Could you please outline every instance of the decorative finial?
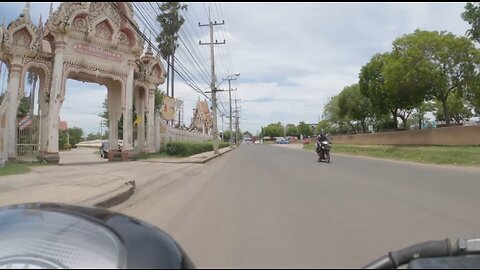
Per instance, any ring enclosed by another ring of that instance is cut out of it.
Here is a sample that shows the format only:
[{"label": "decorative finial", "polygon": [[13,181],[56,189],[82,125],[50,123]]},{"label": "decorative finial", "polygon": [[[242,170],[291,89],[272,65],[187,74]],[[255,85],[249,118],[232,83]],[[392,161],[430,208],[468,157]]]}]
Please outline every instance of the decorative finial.
[{"label": "decorative finial", "polygon": [[30,18],[30,2],[26,2],[25,6],[22,13],[24,15],[25,19],[27,19],[29,22]]}]

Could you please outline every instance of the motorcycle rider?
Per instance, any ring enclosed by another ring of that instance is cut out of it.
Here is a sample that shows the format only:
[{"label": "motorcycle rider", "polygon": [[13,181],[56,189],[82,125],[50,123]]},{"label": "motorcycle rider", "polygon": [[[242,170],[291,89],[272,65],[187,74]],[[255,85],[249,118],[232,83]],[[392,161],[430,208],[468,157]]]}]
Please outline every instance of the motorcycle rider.
[{"label": "motorcycle rider", "polygon": [[321,148],[321,144],[323,141],[327,141],[329,144],[330,142],[324,133],[320,133],[317,138],[316,151],[321,154],[321,158],[324,158],[324,154]]}]

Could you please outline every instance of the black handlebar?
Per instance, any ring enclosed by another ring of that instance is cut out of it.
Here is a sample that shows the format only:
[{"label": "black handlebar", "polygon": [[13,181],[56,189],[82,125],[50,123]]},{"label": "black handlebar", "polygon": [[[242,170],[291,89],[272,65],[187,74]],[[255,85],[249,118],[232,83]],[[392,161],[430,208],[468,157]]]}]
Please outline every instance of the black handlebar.
[{"label": "black handlebar", "polygon": [[[414,259],[423,258],[455,256],[461,253],[462,247],[459,248],[459,243],[463,243],[460,239],[456,244],[452,245],[451,241],[448,239],[438,241],[431,241],[425,242],[418,244],[396,251],[390,252],[386,255],[374,261],[363,267],[365,269],[395,269],[403,265],[407,264]],[[464,253],[469,253],[467,249]],[[474,239],[466,241],[474,241]]]}]

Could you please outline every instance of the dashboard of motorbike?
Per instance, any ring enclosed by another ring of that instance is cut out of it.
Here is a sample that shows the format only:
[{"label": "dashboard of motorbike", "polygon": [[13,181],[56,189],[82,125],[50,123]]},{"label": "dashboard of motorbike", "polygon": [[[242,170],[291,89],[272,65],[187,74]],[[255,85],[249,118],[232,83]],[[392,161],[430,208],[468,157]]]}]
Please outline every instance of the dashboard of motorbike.
[{"label": "dashboard of motorbike", "polygon": [[66,268],[172,268],[176,269],[185,268],[194,268],[193,263],[177,243],[165,232],[151,225],[139,220],[101,208],[86,207],[51,203],[29,203],[0,208],[0,269],[24,268],[47,268],[51,269]]}]

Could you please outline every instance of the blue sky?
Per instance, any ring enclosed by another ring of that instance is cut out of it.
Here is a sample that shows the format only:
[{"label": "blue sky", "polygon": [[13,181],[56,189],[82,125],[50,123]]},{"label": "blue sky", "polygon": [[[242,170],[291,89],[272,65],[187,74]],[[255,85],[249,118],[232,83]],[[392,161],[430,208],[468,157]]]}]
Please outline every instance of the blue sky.
[{"label": "blue sky", "polygon": [[[225,20],[225,25],[216,28],[215,37],[219,41],[226,39],[227,45],[216,45],[216,71],[218,83],[226,76],[240,71],[239,79],[232,82],[232,87],[239,89],[233,96],[241,99],[241,128],[254,133],[271,122],[294,123],[301,121],[316,123],[321,116],[324,105],[330,97],[337,94],[346,86],[357,82],[360,69],[375,53],[389,51],[393,40],[401,35],[411,33],[416,29],[429,30],[445,30],[462,36],[470,26],[460,18],[466,3],[220,3],[185,3],[189,6],[185,16],[186,21],[180,36],[183,40],[178,50],[178,60],[189,70],[201,89],[207,90],[210,67],[208,46],[198,46],[198,40],[208,42],[208,27],[198,27],[198,23],[208,23],[208,7],[211,6],[211,17],[218,21]],[[70,126],[81,126],[86,133],[99,131],[101,106],[106,94],[106,89],[98,84],[88,84],[70,80],[67,84],[67,94],[61,113],[62,119],[67,120]],[[199,96],[176,75],[175,95],[185,101],[185,122],[190,123],[192,110]],[[0,12],[7,22],[20,14],[24,3],[1,3]],[[31,3],[31,18],[36,23],[41,13],[45,22],[50,3]],[[221,110],[228,111],[228,92],[220,96]],[[196,56],[203,69],[197,69],[188,52]],[[152,36],[147,26],[142,26],[148,35]],[[137,4],[142,8],[148,8],[149,4]],[[223,128],[219,117],[219,129]],[[221,87],[229,87],[226,82]],[[229,125],[224,121],[225,128]]]}]

